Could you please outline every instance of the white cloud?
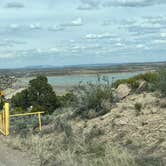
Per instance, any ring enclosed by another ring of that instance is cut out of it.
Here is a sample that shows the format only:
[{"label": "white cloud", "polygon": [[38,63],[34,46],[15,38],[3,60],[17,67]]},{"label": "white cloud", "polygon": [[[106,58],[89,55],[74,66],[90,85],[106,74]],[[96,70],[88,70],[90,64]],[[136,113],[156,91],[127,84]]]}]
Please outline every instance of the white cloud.
[{"label": "white cloud", "polygon": [[83,21],[82,18],[78,18],[74,20],[71,20],[73,21],[60,25],[65,27],[66,25],[66,27],[75,26],[82,26],[83,25]]},{"label": "white cloud", "polygon": [[4,58],[8,59],[9,58],[14,58],[18,56],[13,53],[0,53],[0,58],[4,59]]},{"label": "white cloud", "polygon": [[11,24],[9,27],[12,29],[18,29],[20,27],[19,24]]},{"label": "white cloud", "polygon": [[162,32],[164,33],[160,33],[161,38],[162,37],[166,37],[166,33]]},{"label": "white cloud", "polygon": [[47,51],[54,53],[56,53],[61,51],[63,51],[59,49],[61,48],[53,47],[55,48],[51,48]]},{"label": "white cloud", "polygon": [[122,47],[123,46],[124,48],[125,44],[123,43],[115,43],[115,46]]},{"label": "white cloud", "polygon": [[74,25],[79,26],[83,24],[83,22],[82,18],[78,18],[78,19],[72,21],[71,24]]},{"label": "white cloud", "polygon": [[97,9],[100,3],[99,4],[99,0],[81,0],[81,5],[77,8],[80,10],[88,10]]},{"label": "white cloud", "polygon": [[111,34],[107,33],[102,33],[104,34],[88,34],[83,38],[88,39],[102,39],[109,38],[113,38],[116,37]]},{"label": "white cloud", "polygon": [[35,24],[30,24],[29,28],[33,30],[38,30],[43,28],[41,26],[40,23],[33,23]]},{"label": "white cloud", "polygon": [[137,43],[136,48],[144,48],[144,45],[142,44],[138,44]]},{"label": "white cloud", "polygon": [[166,44],[166,40],[161,40],[163,39],[160,40],[159,38],[158,40],[154,40],[153,43],[158,44]]}]

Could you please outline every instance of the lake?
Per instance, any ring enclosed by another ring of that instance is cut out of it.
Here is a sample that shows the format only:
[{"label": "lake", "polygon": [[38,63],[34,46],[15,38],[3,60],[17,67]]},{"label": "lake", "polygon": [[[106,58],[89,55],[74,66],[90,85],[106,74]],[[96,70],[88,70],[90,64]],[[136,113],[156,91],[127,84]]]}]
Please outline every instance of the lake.
[{"label": "lake", "polygon": [[[68,85],[70,86],[77,85],[80,83],[84,84],[88,82],[94,83],[97,82],[98,78],[97,75],[72,75],[70,76],[58,76],[48,77],[48,80],[51,85],[59,85],[63,86]],[[100,78],[101,82],[104,82],[103,79],[104,78],[110,82],[108,83],[112,83],[112,82],[117,80],[120,79],[126,79],[142,73],[144,72],[129,72],[131,73],[125,72],[127,73],[114,73],[104,74],[100,74]]]},{"label": "lake", "polygon": [[[98,81],[98,76],[96,75],[66,75],[62,76],[49,76],[48,78],[48,82],[53,86],[72,86],[77,85],[81,83],[84,84],[88,82],[94,83]],[[116,73],[100,74],[101,81],[99,82],[104,83],[103,78],[104,78],[109,81],[110,84],[115,81],[119,79],[126,79],[145,72],[141,71],[139,72],[130,72]],[[29,81],[29,80],[33,79],[32,77],[30,78],[24,78],[18,79],[23,83],[21,84],[27,85]]]}]

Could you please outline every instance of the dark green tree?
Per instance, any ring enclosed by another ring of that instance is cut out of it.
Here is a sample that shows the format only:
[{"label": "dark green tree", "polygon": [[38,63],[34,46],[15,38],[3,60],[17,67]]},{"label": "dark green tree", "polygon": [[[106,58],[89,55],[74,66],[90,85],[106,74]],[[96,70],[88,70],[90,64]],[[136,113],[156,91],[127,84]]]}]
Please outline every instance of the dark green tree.
[{"label": "dark green tree", "polygon": [[43,76],[38,76],[37,78],[32,80],[29,82],[28,93],[28,97],[30,101],[30,103],[34,106],[38,106],[38,105],[42,106],[48,110],[49,112],[50,113],[59,106],[59,102],[57,97],[54,91],[53,90],[52,86],[48,83],[47,77]]},{"label": "dark green tree", "polygon": [[20,108],[25,109],[30,106],[30,102],[28,98],[28,90],[26,89],[22,91],[23,92],[18,93],[14,96],[12,97],[11,102],[14,107],[22,107]]},{"label": "dark green tree", "polygon": [[52,86],[48,83],[48,81],[47,77],[41,75],[39,76],[38,76],[34,79],[29,82],[29,84],[28,88],[20,93],[16,94],[12,99],[12,102],[14,106],[25,108],[25,107],[27,108],[30,106],[36,107],[40,106],[47,110],[50,113],[52,113],[56,108],[60,106],[60,103],[54,91],[53,90]]}]

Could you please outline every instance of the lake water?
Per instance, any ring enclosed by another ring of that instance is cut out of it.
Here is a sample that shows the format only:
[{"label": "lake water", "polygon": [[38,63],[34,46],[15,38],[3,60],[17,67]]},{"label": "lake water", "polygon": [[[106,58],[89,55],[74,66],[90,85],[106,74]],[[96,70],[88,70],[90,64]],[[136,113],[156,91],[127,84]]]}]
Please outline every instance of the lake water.
[{"label": "lake water", "polygon": [[[97,75],[74,75],[70,76],[60,76],[48,77],[48,80],[51,85],[63,85],[61,86],[70,85],[78,85],[79,83],[83,83],[83,84],[88,82],[95,83],[93,82],[97,82],[98,78]],[[119,79],[126,79],[132,77],[141,73],[144,73],[142,72],[128,72],[124,73],[114,73],[104,74],[100,74],[101,82],[104,82],[102,78],[106,78],[109,82],[110,83]]]},{"label": "lake water", "polygon": [[[52,76],[48,77],[48,82],[53,86],[70,86],[77,85],[81,83],[84,84],[88,82],[94,83],[98,81],[98,79],[97,75],[66,75],[62,76]],[[142,71],[138,72],[131,72],[117,73],[101,74],[100,75],[101,81],[99,82],[104,83],[103,78],[104,77],[108,80],[110,84],[114,81],[118,80],[119,79],[126,79],[142,73],[144,73]],[[21,84],[26,85],[28,84],[29,80],[34,79],[32,78],[20,78]]]}]

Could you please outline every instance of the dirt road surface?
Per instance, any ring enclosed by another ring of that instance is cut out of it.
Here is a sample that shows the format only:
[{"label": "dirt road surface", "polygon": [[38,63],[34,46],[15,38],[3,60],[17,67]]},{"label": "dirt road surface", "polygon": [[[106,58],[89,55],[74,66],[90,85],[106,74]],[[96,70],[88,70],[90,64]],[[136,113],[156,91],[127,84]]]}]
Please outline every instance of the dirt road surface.
[{"label": "dirt road surface", "polygon": [[2,142],[1,137],[0,139],[0,166],[30,166],[35,165],[32,162],[32,161],[30,157],[26,155],[27,154],[18,150],[12,149],[6,145]]}]

